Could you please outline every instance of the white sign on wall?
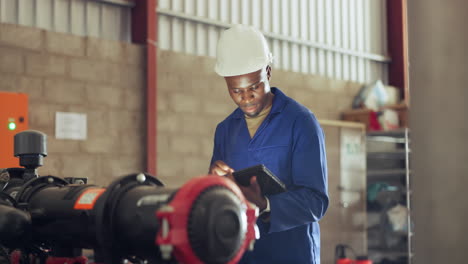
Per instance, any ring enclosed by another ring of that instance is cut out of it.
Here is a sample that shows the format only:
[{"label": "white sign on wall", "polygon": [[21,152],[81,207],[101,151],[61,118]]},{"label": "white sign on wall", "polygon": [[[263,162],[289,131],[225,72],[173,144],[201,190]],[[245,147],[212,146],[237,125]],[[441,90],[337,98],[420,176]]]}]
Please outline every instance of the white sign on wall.
[{"label": "white sign on wall", "polygon": [[55,137],[58,139],[87,140],[87,115],[78,113],[56,112],[55,121]]},{"label": "white sign on wall", "polygon": [[348,206],[357,203],[361,198],[361,194],[365,193],[366,181],[366,162],[365,143],[362,131],[354,129],[345,128],[341,129],[340,142],[340,147],[341,181],[340,185],[342,189],[341,196],[341,203]]}]

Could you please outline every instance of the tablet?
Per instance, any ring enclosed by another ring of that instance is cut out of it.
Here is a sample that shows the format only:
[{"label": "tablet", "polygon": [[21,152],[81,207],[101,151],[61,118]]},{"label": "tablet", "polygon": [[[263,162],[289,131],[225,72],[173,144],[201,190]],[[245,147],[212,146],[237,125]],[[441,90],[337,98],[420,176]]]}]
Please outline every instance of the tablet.
[{"label": "tablet", "polygon": [[261,189],[263,195],[272,195],[284,192],[286,191],[286,187],[284,183],[278,178],[263,164],[260,164],[233,172],[233,176],[240,185],[245,186],[250,186],[250,179],[253,175],[257,177],[257,181]]}]

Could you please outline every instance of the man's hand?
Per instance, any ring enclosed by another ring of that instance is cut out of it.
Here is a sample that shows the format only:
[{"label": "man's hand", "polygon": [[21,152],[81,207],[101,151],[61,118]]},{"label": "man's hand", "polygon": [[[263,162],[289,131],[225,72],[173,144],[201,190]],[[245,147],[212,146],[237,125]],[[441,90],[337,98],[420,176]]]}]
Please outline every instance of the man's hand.
[{"label": "man's hand", "polygon": [[260,187],[257,181],[256,176],[250,177],[250,185],[245,187],[237,183],[233,175],[234,169],[228,166],[225,162],[219,160],[214,162],[212,166],[210,167],[209,174],[217,175],[221,176],[225,176],[235,182],[241,190],[244,195],[246,199],[253,203],[258,207],[259,207],[260,212],[266,208],[267,204],[266,198],[262,195]]},{"label": "man's hand", "polygon": [[246,198],[248,200],[253,203],[258,207],[260,211],[264,210],[266,208],[267,204],[266,198],[262,195],[260,187],[257,181],[256,176],[254,176],[250,178],[250,185],[246,187],[245,187],[239,184],[238,185],[242,192]]},{"label": "man's hand", "polygon": [[232,172],[234,172],[234,170],[225,163],[223,161],[217,160],[219,161],[214,162],[210,168],[209,173],[210,174],[222,176],[231,176],[230,178],[233,179],[232,177]]}]

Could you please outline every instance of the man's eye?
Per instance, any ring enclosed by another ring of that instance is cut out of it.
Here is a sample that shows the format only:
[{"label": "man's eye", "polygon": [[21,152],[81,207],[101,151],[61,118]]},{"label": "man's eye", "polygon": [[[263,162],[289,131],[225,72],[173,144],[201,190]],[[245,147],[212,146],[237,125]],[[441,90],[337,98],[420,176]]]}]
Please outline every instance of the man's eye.
[{"label": "man's eye", "polygon": [[238,89],[233,89],[233,91],[232,89],[233,93],[239,93],[241,91]]}]

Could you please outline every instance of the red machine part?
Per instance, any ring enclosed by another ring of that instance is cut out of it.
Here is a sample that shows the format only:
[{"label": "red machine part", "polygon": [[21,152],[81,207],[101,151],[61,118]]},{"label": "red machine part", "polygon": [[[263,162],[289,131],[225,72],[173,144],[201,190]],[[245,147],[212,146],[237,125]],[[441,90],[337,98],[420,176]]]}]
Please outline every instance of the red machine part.
[{"label": "red machine part", "polygon": [[[156,216],[161,225],[157,235],[156,242],[160,247],[162,252],[166,249],[173,250],[174,255],[179,262],[184,263],[199,264],[203,263],[191,248],[187,231],[187,225],[191,206],[200,193],[212,186],[222,186],[228,188],[246,205],[247,230],[244,241],[240,249],[237,253],[227,264],[233,264],[239,261],[246,249],[253,244],[257,236],[256,219],[258,215],[258,210],[246,200],[237,185],[231,181],[223,177],[215,176],[206,176],[194,178],[185,184],[176,194],[172,201],[165,207],[157,211]],[[168,224],[170,226],[163,227]]]},{"label": "red machine part", "polygon": [[353,262],[354,261],[348,258],[341,258],[343,259],[338,259],[336,262],[336,264],[352,264]]},{"label": "red machine part", "polygon": [[21,260],[21,252],[17,250],[16,250],[11,253],[10,260],[11,264],[19,264]]},{"label": "red machine part", "polygon": [[355,260],[347,258],[341,258],[336,261],[336,264],[372,264],[372,261],[370,260]]}]

